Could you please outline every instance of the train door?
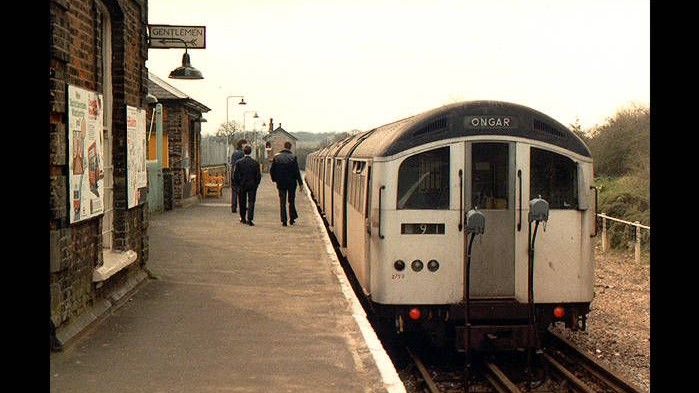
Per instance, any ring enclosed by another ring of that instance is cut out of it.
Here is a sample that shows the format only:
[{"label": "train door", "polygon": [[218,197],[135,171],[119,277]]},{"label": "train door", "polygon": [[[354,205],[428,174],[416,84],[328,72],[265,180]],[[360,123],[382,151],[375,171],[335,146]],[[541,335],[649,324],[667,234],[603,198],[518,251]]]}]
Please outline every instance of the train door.
[{"label": "train door", "polygon": [[515,233],[516,229],[515,216],[516,211],[515,200],[516,181],[515,168],[515,144],[506,142],[467,142],[465,164],[465,209],[478,208],[485,216],[485,234],[474,242],[471,254],[470,272],[471,276],[469,293],[471,298],[510,298],[515,296]]}]

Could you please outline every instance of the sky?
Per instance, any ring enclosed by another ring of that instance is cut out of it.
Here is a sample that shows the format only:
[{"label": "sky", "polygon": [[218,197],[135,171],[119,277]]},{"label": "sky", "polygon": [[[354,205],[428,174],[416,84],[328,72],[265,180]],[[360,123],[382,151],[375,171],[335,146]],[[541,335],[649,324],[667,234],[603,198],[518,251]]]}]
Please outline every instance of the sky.
[{"label": "sky", "polygon": [[[619,110],[635,105],[650,105],[650,0],[211,0],[148,0],[148,24],[206,27],[206,49],[189,49],[191,64],[203,73],[204,80],[169,80],[169,72],[181,65],[184,49],[149,49],[146,65],[154,74],[209,108],[201,133],[213,135],[226,120],[244,124],[247,131],[260,130],[273,118],[275,128],[281,124],[287,132],[340,132],[363,131],[451,103],[473,100],[501,100],[528,106],[550,116],[567,126],[578,122],[584,129],[603,124]],[[248,105],[238,105],[240,98],[228,96],[243,96]]]}]

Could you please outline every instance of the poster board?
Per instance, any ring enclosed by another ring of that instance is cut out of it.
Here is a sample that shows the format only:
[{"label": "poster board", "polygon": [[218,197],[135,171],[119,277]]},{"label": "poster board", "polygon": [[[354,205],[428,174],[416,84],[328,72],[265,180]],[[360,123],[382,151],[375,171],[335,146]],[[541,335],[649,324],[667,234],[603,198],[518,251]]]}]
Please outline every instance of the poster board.
[{"label": "poster board", "polygon": [[103,138],[103,120],[102,95],[92,91],[68,84],[67,88],[68,134],[68,153],[69,213],[70,223],[82,221],[103,214],[104,204]]},{"label": "poster board", "polygon": [[147,157],[146,138],[146,110],[128,106],[126,107],[127,141],[127,190],[128,208],[134,207],[145,202],[146,198],[147,177],[146,164]]}]

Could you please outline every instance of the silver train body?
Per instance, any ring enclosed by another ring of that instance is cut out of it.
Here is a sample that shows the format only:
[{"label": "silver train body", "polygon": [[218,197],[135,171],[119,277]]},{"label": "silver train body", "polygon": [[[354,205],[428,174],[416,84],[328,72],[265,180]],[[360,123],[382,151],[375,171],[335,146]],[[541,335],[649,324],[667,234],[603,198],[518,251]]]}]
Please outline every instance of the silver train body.
[{"label": "silver train body", "polygon": [[[593,290],[596,193],[593,187],[593,161],[589,150],[577,135],[551,117],[525,106],[497,101],[468,101],[444,106],[354,135],[308,155],[304,177],[312,195],[372,308],[400,332],[423,332],[439,338],[452,338],[458,349],[495,350],[536,346],[536,332],[559,320],[572,329],[584,329]],[[535,237],[535,246],[531,245],[532,224],[528,219],[531,200],[540,197],[549,203],[548,219]],[[469,245],[465,217],[470,209],[476,209],[485,217],[485,230]],[[466,317],[470,327],[468,349],[462,337]],[[469,286],[468,297],[464,296],[466,282]]]}]

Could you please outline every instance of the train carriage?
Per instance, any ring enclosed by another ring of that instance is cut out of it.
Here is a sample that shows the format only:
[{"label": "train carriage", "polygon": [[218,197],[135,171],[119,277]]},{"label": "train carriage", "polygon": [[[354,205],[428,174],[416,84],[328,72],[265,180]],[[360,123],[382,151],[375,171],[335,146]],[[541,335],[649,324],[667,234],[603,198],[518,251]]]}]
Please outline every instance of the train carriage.
[{"label": "train carriage", "polygon": [[[592,186],[592,158],[586,145],[563,125],[543,113],[521,105],[496,101],[472,101],[448,105],[348,137],[320,152],[312,153],[306,175],[315,198],[367,298],[378,314],[393,323],[400,332],[418,331],[443,338],[445,330],[454,333],[456,346],[466,346],[460,339],[465,323],[465,305],[468,300],[472,338],[467,345],[476,349],[505,349],[535,346],[529,300],[531,287],[536,327],[541,330],[554,321],[563,321],[568,328],[583,329],[593,294],[593,266],[592,237],[595,233],[595,195]],[[546,200],[548,218],[532,245],[532,224],[529,220],[530,200]],[[485,220],[485,231],[469,246],[465,220],[468,211],[478,211]]]}]

